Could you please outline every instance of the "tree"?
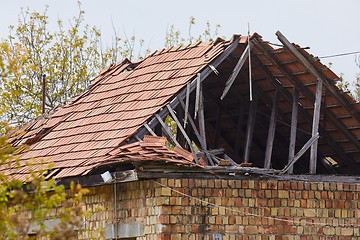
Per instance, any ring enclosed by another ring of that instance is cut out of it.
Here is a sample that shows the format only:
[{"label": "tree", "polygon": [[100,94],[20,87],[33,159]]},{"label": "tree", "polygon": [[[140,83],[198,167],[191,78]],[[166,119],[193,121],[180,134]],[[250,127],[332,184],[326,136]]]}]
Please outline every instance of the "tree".
[{"label": "tree", "polygon": [[[45,107],[49,110],[65,103],[89,87],[92,79],[98,75],[102,69],[116,63],[125,58],[132,59],[141,59],[149,53],[149,49],[143,49],[144,40],[139,40],[134,36],[119,38],[115,30],[113,40],[110,46],[104,48],[101,39],[101,32],[94,26],[90,26],[84,23],[84,13],[79,2],[79,14],[70,20],[69,27],[65,27],[62,20],[57,20],[57,27],[55,31],[50,31],[47,9],[42,13],[32,12],[28,9],[22,10],[19,16],[17,27],[10,26],[9,38],[0,43],[0,120],[4,120],[14,125],[21,124],[35,118],[42,113],[42,77],[46,75]],[[195,18],[191,17],[189,23],[188,38],[182,37],[179,31],[172,25],[167,32],[165,39],[165,47],[190,43],[202,40],[208,41],[218,34],[220,25],[216,25],[214,31],[209,21],[206,22],[206,27],[202,34],[194,37],[191,30],[195,23]]]},{"label": "tree", "polygon": [[[71,183],[69,190],[65,190],[64,186],[56,184],[53,179],[47,180],[44,177],[51,166],[47,166],[35,172],[30,172],[25,183],[13,178],[9,174],[5,174],[3,170],[9,167],[16,172],[17,160],[15,156],[22,149],[13,147],[7,142],[6,135],[0,135],[0,175],[0,239],[29,239],[28,234],[30,227],[35,228],[35,233],[39,239],[42,237],[53,239],[70,239],[77,236],[75,230],[79,228],[89,213],[83,206],[82,200],[84,195],[89,191],[83,188],[78,184]],[[43,221],[48,218],[55,218],[58,220],[53,229],[47,229]],[[6,124],[0,123],[1,129],[7,129]]]},{"label": "tree", "polygon": [[[41,77],[46,74],[46,109],[52,109],[59,105],[63,104],[89,87],[91,81],[103,68],[115,63],[124,58],[133,59],[140,59],[149,53],[148,49],[141,51],[145,41],[139,40],[134,36],[119,38],[116,33],[111,46],[104,49],[101,40],[101,33],[97,28],[84,24],[84,13],[79,6],[79,14],[70,21],[70,28],[65,28],[62,20],[57,20],[57,30],[52,33],[49,29],[49,18],[46,13],[32,12],[27,9],[20,12],[17,28],[10,26],[10,34],[7,40],[0,42],[0,121],[8,122],[12,125],[21,124],[40,115],[42,111]],[[46,180],[44,176],[51,166],[47,166],[39,171],[30,173],[25,184],[0,171],[0,239],[12,239],[16,236],[26,238],[30,226],[34,224],[39,226],[37,234],[52,239],[61,239],[72,236],[74,230],[88,213],[82,208],[82,196],[88,191],[80,186],[72,184],[68,194],[62,186],[58,186],[53,179]],[[196,37],[192,37],[191,28],[195,23],[195,18],[191,17],[189,27],[189,36],[185,39],[172,25],[166,36],[165,43],[167,47],[177,44],[184,44],[202,40],[211,40],[218,32],[220,26],[216,25],[215,32],[211,31],[211,25],[207,21],[205,32]],[[15,172],[17,161],[16,156],[20,150],[8,145],[5,134],[7,128],[5,124],[0,123],[0,169],[5,169],[10,165]],[[54,217],[51,213],[54,208],[58,208],[59,223],[53,231],[45,230],[44,221],[45,217]]]},{"label": "tree", "polygon": [[[70,21],[70,27],[65,28],[62,20],[57,20],[57,31],[49,31],[49,18],[46,10],[42,14],[38,12],[30,12],[29,9],[22,10],[19,16],[17,27],[11,26],[8,39],[0,43],[0,104],[3,110],[0,110],[1,118],[13,124],[20,124],[36,117],[42,112],[42,76],[46,74],[46,108],[51,109],[63,104],[89,87],[91,80],[104,68],[126,57],[132,59],[134,54],[133,47],[138,40],[134,37],[123,40],[119,37],[115,37],[111,46],[103,49],[100,30],[83,23],[84,19],[84,14],[79,5],[79,14]],[[141,46],[142,41],[138,41]]]},{"label": "tree", "polygon": [[203,30],[201,34],[199,34],[195,37],[194,37],[192,32],[192,28],[196,23],[196,19],[192,16],[189,18],[188,37],[183,37],[180,31],[176,29],[174,25],[171,25],[169,29],[167,30],[165,38],[165,47],[168,48],[174,46],[186,44],[190,44],[196,42],[203,41],[207,42],[208,41],[213,41],[215,36],[216,37],[217,37],[221,26],[218,24],[216,24],[214,30],[212,27],[211,23],[208,21],[206,21],[206,25],[204,30]]}]

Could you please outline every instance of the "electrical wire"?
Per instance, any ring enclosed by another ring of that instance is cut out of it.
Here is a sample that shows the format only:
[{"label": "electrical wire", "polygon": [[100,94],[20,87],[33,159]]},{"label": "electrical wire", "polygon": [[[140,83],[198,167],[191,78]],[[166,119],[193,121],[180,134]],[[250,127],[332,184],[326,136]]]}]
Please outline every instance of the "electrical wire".
[{"label": "electrical wire", "polygon": [[[299,221],[295,220],[285,219],[278,217],[262,216],[258,214],[251,213],[239,210],[229,207],[217,205],[193,196],[189,195],[160,183],[160,182],[150,179],[153,182],[159,185],[183,196],[188,197],[197,201],[201,203],[209,205],[215,207],[220,208],[245,215],[262,218],[280,221],[284,222],[288,222],[294,224],[300,225],[304,225],[309,226],[307,225],[327,226],[333,226],[328,223],[317,222]],[[360,224],[353,224],[347,225],[343,224],[344,227],[360,227]]]},{"label": "electrical wire", "polygon": [[[352,52],[351,52],[336,54],[323,56],[317,57],[321,59],[330,58],[345,56],[352,55],[360,54],[360,51],[354,51]],[[267,42],[268,44],[279,47],[283,47],[283,45],[275,43],[269,42]]]},{"label": "electrical wire", "polygon": [[323,59],[328,58],[338,57],[343,56],[351,55],[360,54],[360,51],[355,51],[353,52],[344,53],[338,54],[330,55],[318,57],[319,58]]}]

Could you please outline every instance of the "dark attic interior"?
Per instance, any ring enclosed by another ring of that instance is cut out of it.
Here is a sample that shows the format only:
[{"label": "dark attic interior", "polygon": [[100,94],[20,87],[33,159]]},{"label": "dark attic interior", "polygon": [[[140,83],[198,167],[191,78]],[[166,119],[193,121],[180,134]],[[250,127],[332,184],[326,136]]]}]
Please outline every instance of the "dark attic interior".
[{"label": "dark attic interior", "polygon": [[[195,163],[209,166],[218,165],[227,165],[265,169],[272,169],[280,174],[359,174],[360,158],[360,123],[359,105],[346,93],[340,90],[336,85],[338,77],[315,57],[309,54],[306,49],[290,43],[280,32],[276,32],[282,46],[272,44],[263,40],[257,33],[251,36],[234,36],[227,46],[224,52],[199,73],[174,97],[131,138],[130,142],[142,140],[145,135],[164,136],[172,146],[179,146],[195,154]],[[170,124],[165,120],[168,116],[174,121]]]}]

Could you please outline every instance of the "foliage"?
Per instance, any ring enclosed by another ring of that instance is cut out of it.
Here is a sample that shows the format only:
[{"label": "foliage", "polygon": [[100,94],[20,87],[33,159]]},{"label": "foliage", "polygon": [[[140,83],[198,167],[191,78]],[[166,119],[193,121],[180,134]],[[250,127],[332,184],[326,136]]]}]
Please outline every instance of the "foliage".
[{"label": "foliage", "polygon": [[188,33],[188,37],[186,38],[182,36],[180,31],[176,30],[174,25],[171,25],[169,29],[167,30],[165,40],[165,47],[168,48],[172,46],[182,45],[187,43],[191,44],[195,42],[203,41],[207,42],[208,41],[213,41],[215,36],[216,37],[217,37],[221,26],[218,24],[216,24],[214,29],[213,30],[212,26],[209,21],[206,21],[206,26],[202,33],[196,36],[193,36],[192,29],[192,27],[196,24],[196,20],[194,17],[190,17],[189,22]]},{"label": "foliage", "polygon": [[[92,80],[104,68],[116,63],[124,58],[133,59],[141,59],[149,53],[149,49],[143,50],[145,41],[132,36],[120,38],[115,30],[111,45],[104,48],[102,43],[101,32],[95,27],[84,23],[84,13],[79,2],[79,14],[70,20],[67,28],[61,19],[57,19],[55,31],[50,31],[50,22],[47,13],[48,5],[43,13],[35,11],[31,13],[29,9],[22,9],[18,19],[17,27],[10,26],[9,38],[0,42],[0,119],[8,122],[13,125],[21,124],[42,114],[42,77],[46,75],[45,108],[49,110],[64,104],[70,99],[78,95],[90,86]],[[189,23],[188,38],[183,38],[179,31],[172,25],[166,34],[165,43],[166,47],[200,41],[210,41],[217,35],[220,25],[216,25],[214,31],[208,20],[203,34],[193,37],[192,28],[195,24],[195,18],[191,17]]]},{"label": "foliage", "polygon": [[[58,19],[56,31],[50,31],[47,7],[44,13],[32,12],[28,9],[22,10],[19,16],[17,28],[10,26],[10,33],[8,39],[0,43],[0,107],[0,119],[5,120],[13,124],[19,124],[34,118],[42,113],[42,76],[46,74],[46,108],[50,109],[63,104],[89,87],[91,81],[103,68],[115,63],[126,57],[130,59],[134,57],[134,47],[138,41],[134,36],[123,40],[115,35],[111,46],[103,49],[100,31],[95,27],[84,24],[84,12],[79,6],[79,14],[70,21],[69,27],[65,28],[63,21]],[[144,42],[139,40],[140,48]]]},{"label": "foliage", "polygon": [[[47,9],[42,13],[32,12],[28,9],[22,10],[19,16],[17,27],[11,26],[8,39],[0,41],[0,121],[8,122],[12,125],[23,123],[40,115],[42,111],[42,77],[46,75],[46,88],[45,103],[46,109],[52,109],[67,102],[68,100],[81,93],[90,86],[92,80],[103,68],[115,63],[124,58],[141,60],[145,55],[149,53],[149,49],[142,50],[145,42],[133,36],[122,38],[118,37],[116,30],[111,46],[104,48],[101,41],[101,32],[95,27],[84,24],[84,12],[79,4],[79,14],[70,20],[69,27],[65,27],[63,20],[56,20],[56,31],[50,31]],[[0,239],[28,238],[29,227],[37,226],[36,231],[37,236],[53,239],[67,239],[76,238],[74,230],[80,226],[89,213],[82,207],[82,196],[88,192],[79,185],[71,184],[70,189],[66,191],[63,186],[58,186],[53,179],[48,180],[44,177],[52,166],[47,166],[35,172],[30,172],[27,179],[27,184],[12,178],[3,171],[0,172]],[[165,47],[199,41],[209,41],[218,34],[219,24],[212,32],[210,23],[206,22],[206,28],[203,33],[195,37],[192,34],[192,28],[195,24],[195,18],[191,17],[189,24],[188,38],[182,38],[180,32],[172,25],[166,35]],[[0,122],[0,170],[10,168],[15,171],[20,162],[14,157],[20,149],[15,149],[6,142],[6,135],[7,125]],[[46,229],[44,219],[56,217],[60,220],[53,229]],[[176,126],[170,117],[166,121],[174,135],[176,135]],[[46,165],[37,160],[37,165]],[[94,234],[93,230],[88,235]],[[31,167],[31,163],[26,163]]]},{"label": "foliage", "polygon": [[[0,202],[0,239],[28,239],[28,231],[35,228],[35,234],[39,237],[44,237],[52,239],[70,239],[75,236],[74,230],[78,229],[82,224],[88,213],[82,205],[83,196],[89,191],[83,188],[78,184],[71,183],[69,190],[65,190],[63,185],[57,185],[54,179],[46,180],[44,176],[51,166],[47,166],[40,170],[31,172],[29,174],[25,185],[20,181],[11,177],[11,175],[6,175],[4,169],[11,167],[14,171],[19,164],[14,156],[21,149],[16,149],[9,145],[6,140],[6,135],[0,135],[0,170]],[[49,218],[57,218],[58,222],[53,229],[47,229],[43,221]],[[1,129],[5,129],[5,124],[0,123]],[[40,161],[36,161],[38,166],[39,164]]]},{"label": "foliage", "polygon": [[355,82],[354,86],[355,85],[356,92],[355,93],[356,99],[359,103],[360,99],[360,54],[359,56],[355,56],[355,63],[359,69],[359,71],[356,75]]}]

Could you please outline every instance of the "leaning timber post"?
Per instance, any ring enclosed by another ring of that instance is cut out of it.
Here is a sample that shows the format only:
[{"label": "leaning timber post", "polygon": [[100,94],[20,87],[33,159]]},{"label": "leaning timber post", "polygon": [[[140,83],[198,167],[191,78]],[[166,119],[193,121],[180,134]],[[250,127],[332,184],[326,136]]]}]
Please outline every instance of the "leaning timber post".
[{"label": "leaning timber post", "polygon": [[244,155],[243,160],[244,158],[244,163],[248,163],[250,159],[249,160],[250,154],[252,141],[254,130],[256,118],[257,106],[257,99],[256,94],[253,99],[250,103],[250,107],[248,117],[247,127],[246,138],[245,146],[244,151]]},{"label": "leaning timber post", "polygon": [[[314,136],[318,133],[320,117],[321,104],[322,90],[322,81],[319,77],[316,80],[316,94],[314,106],[313,122],[312,127],[312,136]],[[310,156],[309,173],[312,174],[316,174],[317,154],[318,140],[316,140],[312,145],[310,151]]]},{"label": "leaning timber post", "polygon": [[[289,148],[289,152],[288,163],[289,163],[293,160],[295,155],[296,139],[297,128],[298,114],[298,107],[299,95],[299,91],[294,85],[294,90],[292,106],[291,128],[290,135]],[[292,174],[293,172],[293,165],[289,168],[288,173],[288,174]]]},{"label": "leaning timber post", "polygon": [[275,135],[277,118],[278,107],[279,95],[279,90],[280,89],[276,88],[275,93],[275,95],[273,99],[272,111],[271,112],[270,121],[269,125],[267,142],[265,154],[264,167],[266,169],[270,169],[271,165],[272,152],[273,148],[273,144]]}]

